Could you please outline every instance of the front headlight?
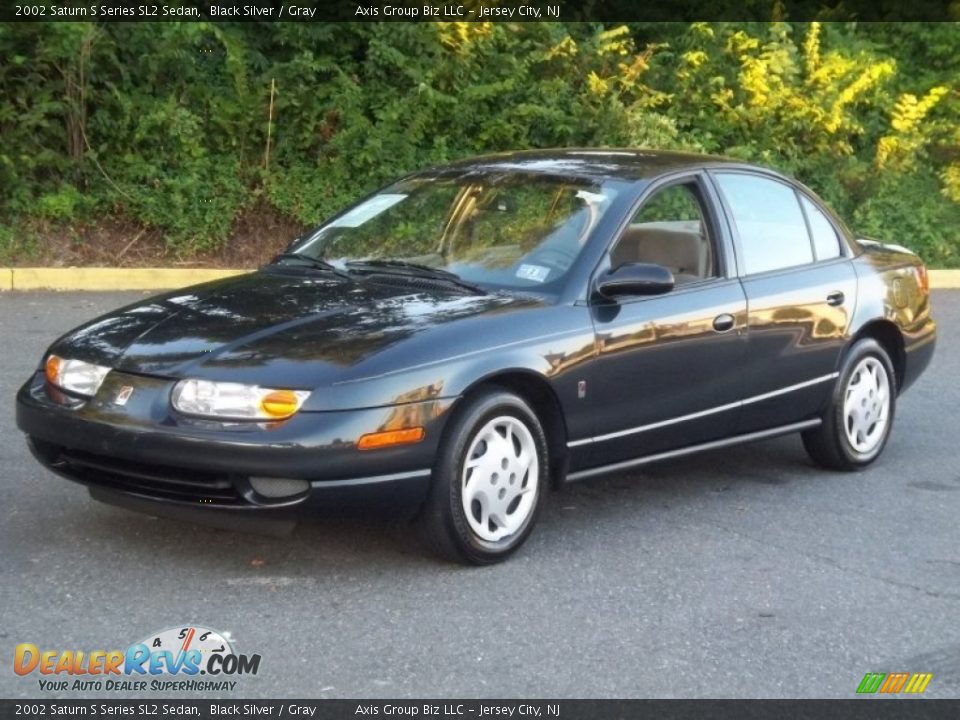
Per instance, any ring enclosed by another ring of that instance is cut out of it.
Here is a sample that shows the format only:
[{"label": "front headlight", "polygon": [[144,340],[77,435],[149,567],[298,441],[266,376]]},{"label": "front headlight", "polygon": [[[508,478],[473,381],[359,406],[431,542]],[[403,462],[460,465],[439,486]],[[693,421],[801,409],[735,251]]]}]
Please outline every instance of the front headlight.
[{"label": "front headlight", "polygon": [[96,393],[106,376],[110,372],[110,368],[74,359],[66,359],[51,353],[45,363],[45,376],[50,383],[68,392],[86,397],[93,397]]},{"label": "front headlight", "polygon": [[310,394],[307,390],[273,389],[235,383],[189,379],[177,382],[172,394],[172,403],[175,409],[186,414],[222,419],[245,420],[276,420],[288,418],[297,412]]}]

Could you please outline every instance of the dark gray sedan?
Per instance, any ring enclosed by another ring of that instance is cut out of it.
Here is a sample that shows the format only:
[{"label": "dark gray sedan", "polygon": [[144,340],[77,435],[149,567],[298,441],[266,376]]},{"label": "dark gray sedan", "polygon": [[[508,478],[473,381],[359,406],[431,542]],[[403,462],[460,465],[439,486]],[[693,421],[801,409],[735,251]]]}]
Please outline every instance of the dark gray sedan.
[{"label": "dark gray sedan", "polygon": [[641,150],[570,150],[486,156],[409,175],[294,240],[276,260],[255,273],[163,294],[96,319],[55,341],[17,397],[17,420],[38,460],[59,474],[87,485],[96,498],[154,514],[171,514],[224,525],[283,529],[312,508],[350,502],[355,496],[413,508],[431,544],[448,557],[484,564],[507,558],[529,536],[548,488],[661,459],[799,431],[813,460],[828,469],[859,470],[878,458],[892,429],[897,396],[914,382],[931,360],[935,338],[925,265],[905,248],[857,238],[809,189],[774,172],[725,159]]}]

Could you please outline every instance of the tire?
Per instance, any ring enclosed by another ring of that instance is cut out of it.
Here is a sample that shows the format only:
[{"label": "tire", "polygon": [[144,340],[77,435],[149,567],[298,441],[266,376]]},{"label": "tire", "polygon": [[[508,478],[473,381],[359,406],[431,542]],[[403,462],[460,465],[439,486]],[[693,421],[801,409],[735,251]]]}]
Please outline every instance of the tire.
[{"label": "tire", "polygon": [[828,469],[847,471],[856,471],[869,465],[880,456],[888,440],[895,416],[897,383],[895,371],[889,356],[882,346],[873,339],[866,338],[855,343],[847,353],[821,425],[802,434],[805,449],[816,463]]},{"label": "tire", "polygon": [[437,453],[430,492],[418,519],[430,548],[446,559],[477,565],[493,564],[504,560],[517,550],[529,536],[535,524],[548,483],[549,456],[545,433],[535,413],[519,396],[494,387],[467,398],[451,420]]}]

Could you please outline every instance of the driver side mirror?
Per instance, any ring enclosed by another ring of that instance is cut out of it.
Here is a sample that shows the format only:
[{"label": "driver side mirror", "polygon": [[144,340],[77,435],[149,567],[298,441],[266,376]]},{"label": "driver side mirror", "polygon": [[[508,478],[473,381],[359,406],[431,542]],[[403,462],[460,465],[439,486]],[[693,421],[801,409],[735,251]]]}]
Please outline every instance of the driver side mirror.
[{"label": "driver side mirror", "polygon": [[603,297],[609,299],[626,296],[643,296],[664,294],[672,290],[675,284],[674,276],[669,269],[661,265],[646,263],[625,263],[617,268],[606,272],[600,276],[596,282],[596,290]]}]

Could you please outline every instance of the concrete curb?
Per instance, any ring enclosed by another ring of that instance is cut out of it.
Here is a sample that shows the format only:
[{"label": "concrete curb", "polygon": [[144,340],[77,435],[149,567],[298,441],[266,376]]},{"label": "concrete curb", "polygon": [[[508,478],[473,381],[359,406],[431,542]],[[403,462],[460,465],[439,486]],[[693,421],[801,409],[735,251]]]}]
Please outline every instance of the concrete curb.
[{"label": "concrete curb", "polygon": [[[215,269],[119,268],[80,267],[76,268],[0,268],[0,292],[14,290],[103,291],[173,289],[250,272],[250,269]],[[960,269],[929,270],[931,289],[960,289]]]},{"label": "concrete curb", "polygon": [[938,270],[932,270],[928,271],[931,289],[955,289],[960,288],[960,269],[942,269]]},{"label": "concrete curb", "polygon": [[149,290],[172,289],[246,273],[251,270],[237,269],[215,269],[117,268],[80,267],[76,268],[20,268],[4,269],[2,273],[9,274],[9,284],[4,274],[2,289],[9,290],[106,291],[113,290]]}]

